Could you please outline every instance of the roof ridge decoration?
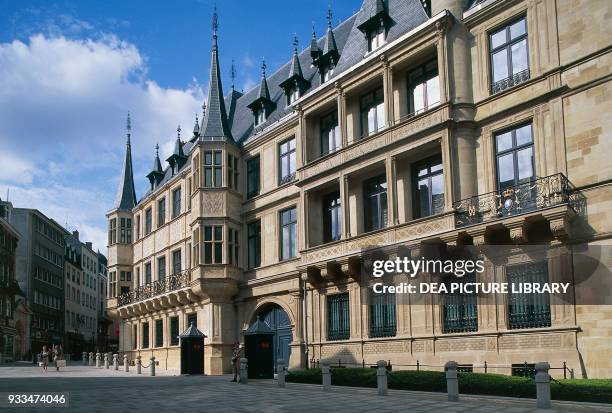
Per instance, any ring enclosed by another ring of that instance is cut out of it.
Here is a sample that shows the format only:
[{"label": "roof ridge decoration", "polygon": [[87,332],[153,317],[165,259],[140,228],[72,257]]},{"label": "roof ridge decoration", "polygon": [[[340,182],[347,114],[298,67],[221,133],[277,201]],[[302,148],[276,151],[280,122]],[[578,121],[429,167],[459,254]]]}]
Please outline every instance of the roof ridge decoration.
[{"label": "roof ridge decoration", "polygon": [[[177,128],[177,137],[176,139],[173,153],[167,159],[172,171],[172,175],[179,171],[182,166],[186,163],[187,157],[183,150],[180,133],[181,133],[180,123]],[[197,113],[196,115],[196,127],[197,125]]]},{"label": "roof ridge decoration", "polygon": [[151,185],[151,189],[163,179],[164,175],[159,156],[159,146],[157,143],[155,147],[156,151],[156,155],[155,157],[152,171],[146,175],[149,180]]},{"label": "roof ridge decoration", "polygon": [[300,95],[304,93],[310,86],[310,82],[304,78],[301,66],[299,59],[298,48],[298,42],[297,35],[294,35],[293,43],[293,54],[287,78],[278,85],[285,90],[286,95],[289,95],[294,87],[298,87]]},{"label": "roof ridge decoration", "polygon": [[261,72],[261,78],[260,85],[258,91],[257,97],[249,104],[246,106],[253,111],[258,111],[262,109],[266,111],[266,115],[270,113],[275,107],[275,103],[270,99],[270,95],[266,75],[266,68],[265,59],[262,59]]},{"label": "roof ridge decoration", "polygon": [[199,132],[199,139],[203,141],[225,141],[234,142],[229,124],[225,105],[218,59],[218,43],[217,39],[218,23],[218,18],[217,11],[215,6],[212,19],[213,38],[210,71],[208,95],[206,105],[207,110],[202,120],[202,125]]},{"label": "roof ridge decoration", "polygon": [[313,25],[313,36],[311,42],[311,52],[312,64],[318,68],[320,73],[324,71],[332,68],[337,64],[340,57],[340,53],[338,49],[332,25],[332,11],[330,6],[327,13],[327,29],[326,34],[323,40],[323,48],[321,49],[318,44],[315,31]]},{"label": "roof ridge decoration", "polygon": [[132,209],[137,203],[136,193],[134,185],[131,149],[131,116],[128,111],[126,126],[127,133],[126,134],[126,152],[119,186],[113,208],[116,209],[126,211],[131,211]]}]

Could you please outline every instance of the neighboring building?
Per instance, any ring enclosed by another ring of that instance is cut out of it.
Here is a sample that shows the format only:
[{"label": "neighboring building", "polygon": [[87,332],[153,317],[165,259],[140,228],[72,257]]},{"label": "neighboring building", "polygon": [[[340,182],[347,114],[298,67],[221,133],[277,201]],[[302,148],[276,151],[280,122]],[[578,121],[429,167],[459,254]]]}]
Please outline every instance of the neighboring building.
[{"label": "neighboring building", "polygon": [[34,354],[39,352],[43,345],[49,345],[63,343],[64,333],[64,271],[65,237],[69,234],[61,225],[46,216],[36,209],[14,208],[11,217],[11,224],[22,234],[17,250],[16,278],[21,289],[25,293],[32,314],[30,330],[31,350]]},{"label": "neighboring building", "polygon": [[84,335],[86,340],[95,344],[97,350],[102,351],[97,341],[98,337],[98,333],[99,291],[98,258],[97,253],[93,251],[91,242],[82,243],[81,264],[83,278],[81,286],[81,302],[82,316],[84,320]]},{"label": "neighboring building", "polygon": [[81,289],[83,274],[81,264],[81,244],[78,237],[78,232],[74,230],[73,234],[66,236],[65,267],[65,304],[64,308],[65,318],[65,339],[63,347],[64,352],[71,355],[72,358],[80,356],[83,351],[92,352],[95,350],[93,343],[86,341],[85,334],[84,318],[82,314],[81,299]]},{"label": "neighboring building", "polygon": [[106,310],[108,273],[107,269],[108,261],[104,255],[98,251],[98,293],[97,297],[99,305],[98,310],[98,344],[101,351],[106,352],[108,351],[117,352],[118,350],[119,322],[109,317]]},{"label": "neighboring building", "polygon": [[[530,303],[525,295],[470,298],[432,296],[416,303],[407,295],[375,295],[361,273],[362,250],[386,245],[389,255],[401,255],[406,247],[470,245],[479,248],[488,244],[560,246],[554,254],[539,256],[517,253],[494,261],[481,276],[483,281],[580,279],[584,274],[571,245],[580,242],[593,246],[609,244],[612,231],[612,165],[607,157],[612,150],[608,112],[612,110],[610,1],[601,0],[565,2],[562,7],[555,1],[365,0],[358,12],[332,29],[331,16],[326,34],[300,53],[295,45],[291,59],[269,77],[263,64],[260,86],[245,93],[222,94],[215,16],[208,96],[203,117],[185,143],[179,134],[167,167],[155,156],[149,189],[138,202],[134,191],[129,123],[125,162],[116,201],[108,215],[109,312],[120,320],[120,351],[165,359],[167,367],[177,368],[180,362],[177,335],[192,322],[205,333],[205,373],[220,374],[230,370],[231,348],[242,332],[259,317],[275,330],[274,354],[287,360],[290,368],[307,367],[311,359],[371,364],[382,358],[397,366],[419,363],[439,366],[452,359],[466,365],[504,365],[495,372],[511,374],[513,365],[546,361],[559,368],[564,361],[582,377],[611,377],[610,340],[609,276],[591,277],[595,284],[578,284],[568,301]],[[610,272],[609,254],[603,254],[598,274]]]},{"label": "neighboring building", "polygon": [[20,236],[18,232],[9,223],[9,215],[12,207],[10,203],[4,202],[0,199],[0,363],[13,361],[21,359],[23,355],[21,347],[21,341],[23,337],[23,329],[21,325],[16,325],[15,312],[18,296],[20,290],[15,278],[16,256],[16,251]]}]

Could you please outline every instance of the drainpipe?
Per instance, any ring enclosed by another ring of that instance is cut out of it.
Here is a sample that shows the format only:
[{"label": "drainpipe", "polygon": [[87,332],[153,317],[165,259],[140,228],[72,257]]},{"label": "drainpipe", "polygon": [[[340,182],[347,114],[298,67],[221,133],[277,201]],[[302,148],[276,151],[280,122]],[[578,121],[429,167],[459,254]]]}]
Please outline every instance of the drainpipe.
[{"label": "drainpipe", "polygon": [[307,317],[307,280],[304,278],[302,287],[303,289],[303,334],[305,350],[306,364],[307,370],[309,367],[309,349],[308,340]]}]

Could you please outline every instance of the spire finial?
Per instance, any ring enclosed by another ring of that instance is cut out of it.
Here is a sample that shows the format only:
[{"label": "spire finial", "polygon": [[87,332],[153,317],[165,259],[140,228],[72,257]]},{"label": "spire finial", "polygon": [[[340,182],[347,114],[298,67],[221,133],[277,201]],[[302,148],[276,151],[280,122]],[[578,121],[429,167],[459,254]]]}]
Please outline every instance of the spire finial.
[{"label": "spire finial", "polygon": [[235,84],[234,86],[236,76],[236,72],[235,68],[234,59],[232,59],[230,72],[231,82],[231,87],[233,91],[234,89]]},{"label": "spire finial", "polygon": [[261,67],[262,73],[262,77],[266,78],[266,68],[265,57],[262,57],[262,62]]},{"label": "spire finial", "polygon": [[206,114],[206,102],[203,102],[201,107],[203,111],[203,119],[205,118]]},{"label": "spire finial", "polygon": [[180,124],[178,124],[176,131],[177,129],[177,139],[180,140],[181,128]]},{"label": "spire finial", "polygon": [[299,42],[298,41],[297,35],[298,34],[294,33],[294,36],[292,44],[293,44],[294,49],[294,53],[297,54],[298,50],[298,46]]},{"label": "spire finial", "polygon": [[212,23],[213,35],[216,40],[218,28],[218,17],[216,5],[215,3],[212,19]]},{"label": "spire finial", "polygon": [[327,17],[328,25],[329,28],[332,28],[332,16],[331,3],[328,7]]},{"label": "spire finial", "polygon": [[127,122],[126,126],[127,132],[127,145],[129,145],[132,143],[130,142],[131,136],[131,118],[130,113],[128,110],[127,117]]},{"label": "spire finial", "polygon": [[158,158],[159,154],[159,146],[157,143],[155,147],[156,151],[156,155]]},{"label": "spire finial", "polygon": [[315,24],[313,20],[312,25],[312,38],[316,40],[316,37]]}]

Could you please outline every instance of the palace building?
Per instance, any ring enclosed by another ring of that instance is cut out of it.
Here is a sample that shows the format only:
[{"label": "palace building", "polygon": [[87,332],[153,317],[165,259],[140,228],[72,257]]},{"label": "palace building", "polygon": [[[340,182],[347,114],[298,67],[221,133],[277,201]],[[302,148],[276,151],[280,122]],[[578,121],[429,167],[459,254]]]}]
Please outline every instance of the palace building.
[{"label": "palace building", "polygon": [[[129,121],[125,160],[116,202],[108,213],[108,310],[119,322],[119,351],[132,357],[155,355],[160,368],[177,369],[180,363],[179,335],[192,323],[205,333],[205,374],[229,373],[232,345],[259,318],[274,330],[274,353],[292,368],[306,368],[316,361],[371,364],[382,358],[398,368],[415,364],[440,366],[451,359],[477,372],[485,362],[498,368],[489,372],[510,374],[541,360],[573,369],[577,377],[611,377],[612,371],[611,254],[607,253],[612,229],[612,137],[608,131],[612,109],[611,3],[606,0],[421,0],[366,0],[355,14],[334,27],[329,13],[327,31],[320,38],[314,32],[307,48],[287,47],[287,62],[271,74],[263,63],[260,84],[248,92],[222,91],[216,13],[213,22],[209,86],[203,114],[188,137],[178,129],[174,151],[164,163],[157,154],[148,177],[150,189],[139,198],[134,189]],[[574,282],[571,293],[564,301],[552,296],[536,301],[523,294],[474,296],[433,294],[414,301],[409,294],[374,294],[369,277],[363,277],[363,252],[381,246],[392,256],[434,245],[442,248],[466,245],[479,250],[498,244],[509,254],[489,261],[477,282]],[[600,252],[598,263],[586,278],[577,248]],[[524,252],[524,246],[541,246],[538,253]]]}]

